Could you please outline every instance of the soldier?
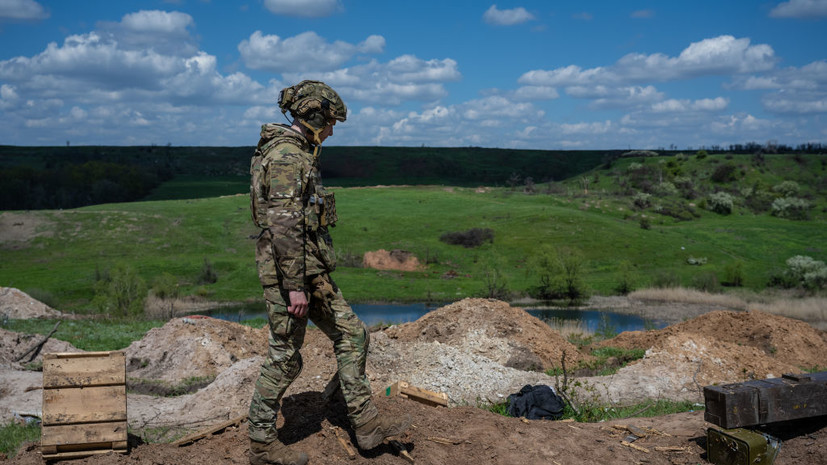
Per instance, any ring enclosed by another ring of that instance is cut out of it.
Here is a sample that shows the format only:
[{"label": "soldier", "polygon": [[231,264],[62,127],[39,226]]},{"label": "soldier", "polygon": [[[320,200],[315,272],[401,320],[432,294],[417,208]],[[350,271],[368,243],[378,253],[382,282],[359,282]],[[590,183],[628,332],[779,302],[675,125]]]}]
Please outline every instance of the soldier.
[{"label": "soldier", "polygon": [[266,302],[270,329],[269,350],[256,384],[249,411],[249,434],[251,441],[251,464],[305,465],[309,459],[305,453],[293,451],[277,439],[276,417],[283,394],[302,369],[302,359],[299,351],[303,343],[308,318],[332,340],[338,365],[337,375],[359,446],[366,450],[376,447],[387,437],[402,434],[410,424],[410,417],[393,419],[380,415],[371,399],[370,384],[364,372],[370,336],[366,326],[355,314],[330,276],[335,267],[335,256],[328,230],[337,220],[334,196],[322,186],[319,168],[319,153],[322,142],[333,134],[333,125],[346,119],[346,106],[337,93],[323,82],[304,81],[280,92],[278,104],[283,113],[291,112],[292,126],[270,123],[262,126],[261,137],[251,163],[251,209],[254,222],[261,230],[256,247],[256,263]]}]

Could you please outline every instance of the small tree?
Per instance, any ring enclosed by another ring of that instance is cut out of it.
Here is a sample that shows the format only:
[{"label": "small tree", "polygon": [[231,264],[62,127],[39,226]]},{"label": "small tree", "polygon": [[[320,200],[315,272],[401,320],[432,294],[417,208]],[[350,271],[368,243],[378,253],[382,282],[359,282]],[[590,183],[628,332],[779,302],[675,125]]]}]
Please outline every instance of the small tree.
[{"label": "small tree", "polygon": [[95,282],[95,296],[92,301],[92,305],[96,307],[100,313],[124,317],[142,314],[147,292],[147,287],[145,282],[131,267],[120,265],[110,272],[105,274],[105,278]]},{"label": "small tree", "polygon": [[733,196],[724,192],[717,192],[710,195],[708,204],[710,210],[720,214],[727,215],[731,213],[734,202]]}]

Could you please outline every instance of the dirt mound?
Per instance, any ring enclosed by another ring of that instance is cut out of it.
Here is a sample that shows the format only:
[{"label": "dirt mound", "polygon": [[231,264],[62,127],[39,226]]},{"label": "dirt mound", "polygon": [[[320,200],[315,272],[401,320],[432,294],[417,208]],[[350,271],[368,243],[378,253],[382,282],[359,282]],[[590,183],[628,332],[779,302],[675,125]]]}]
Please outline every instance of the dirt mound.
[{"label": "dirt mound", "polygon": [[[9,364],[14,363],[17,358],[25,353],[33,346],[42,340],[43,336],[38,334],[27,334],[10,331],[0,328],[0,364]],[[27,355],[19,363],[37,362],[42,361],[42,354],[53,352],[81,352],[70,343],[53,338],[49,338],[40,349]]]},{"label": "dirt mound", "polygon": [[5,287],[0,287],[0,318],[19,319],[48,318],[59,318],[63,316],[62,313],[35,299],[23,292],[15,288]]},{"label": "dirt mound", "polygon": [[389,252],[383,249],[371,252],[366,252],[363,257],[363,266],[380,270],[418,271],[424,269],[417,257],[410,252],[396,249]]},{"label": "dirt mound", "polygon": [[773,359],[784,364],[807,368],[824,365],[824,356],[827,352],[827,332],[816,329],[804,322],[797,320],[758,311],[741,312],[729,311],[714,311],[684,322],[670,326],[661,330],[643,332],[639,331],[623,333],[613,339],[605,341],[600,345],[623,347],[662,348],[664,340],[672,336],[682,334],[701,335],[709,339],[735,346],[745,346],[757,349],[757,354]]},{"label": "dirt mound", "polygon": [[186,317],[173,319],[161,327],[150,330],[141,340],[133,342],[126,350],[127,360],[127,376],[135,378],[160,380],[175,383],[192,377],[214,377],[237,361],[266,353],[267,349],[267,332],[236,323],[210,318]]},{"label": "dirt mound", "polygon": [[466,299],[430,312],[416,321],[389,328],[385,332],[390,337],[405,342],[437,342],[457,347],[467,352],[481,355],[505,366],[523,370],[536,369],[546,370],[560,365],[563,351],[566,351],[566,360],[571,366],[590,357],[579,352],[576,347],[542,321],[519,308],[513,307],[504,302],[490,299]]}]

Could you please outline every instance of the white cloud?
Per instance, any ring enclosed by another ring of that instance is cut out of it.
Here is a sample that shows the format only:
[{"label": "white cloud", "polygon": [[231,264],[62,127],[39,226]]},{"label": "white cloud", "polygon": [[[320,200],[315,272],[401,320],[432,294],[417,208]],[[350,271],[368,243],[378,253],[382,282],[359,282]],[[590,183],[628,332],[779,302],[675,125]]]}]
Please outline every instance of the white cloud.
[{"label": "white cloud", "polygon": [[580,12],[582,13],[577,13],[572,15],[572,18],[582,20],[589,21],[593,19],[593,15],[591,13],[585,12]]},{"label": "white cloud", "polygon": [[373,60],[365,64],[335,70],[323,73],[284,73],[284,79],[289,82],[298,82],[304,79],[319,79],[334,87],[345,101],[354,100],[371,104],[396,105],[409,100],[428,101],[435,101],[446,96],[447,92],[443,83],[459,80],[461,76],[457,66],[457,62],[449,58],[424,60],[411,55],[404,55],[394,59],[387,63],[381,63]]},{"label": "white cloud", "polygon": [[827,112],[827,60],[813,62],[801,67],[790,67],[773,71],[762,75],[752,75],[734,79],[731,88],[746,90],[770,90],[775,92],[762,96],[762,101],[764,108],[770,111],[780,113],[795,113],[806,114]]},{"label": "white cloud", "polygon": [[528,12],[525,8],[521,7],[510,9],[498,10],[496,4],[493,4],[483,15],[484,21],[489,24],[501,26],[510,26],[520,24],[535,19],[534,15]]},{"label": "white cloud", "polygon": [[821,17],[827,17],[827,0],[789,0],[778,5],[770,11],[769,16],[775,18],[787,18],[810,19]]},{"label": "white cloud", "polygon": [[625,83],[653,81],[670,81],[708,75],[722,75],[770,70],[776,61],[773,49],[767,44],[750,45],[750,40],[746,38],[739,39],[725,35],[692,43],[676,57],[670,57],[659,53],[648,55],[635,53],[624,56],[612,66],[583,69],[575,65],[549,70],[534,70],[524,73],[517,82],[527,85],[562,86],[617,85]]},{"label": "white cloud", "polygon": [[282,15],[300,17],[323,17],[332,15],[344,10],[339,0],[265,0],[264,5],[266,9],[275,14]]},{"label": "white cloud", "polygon": [[305,32],[295,36],[282,39],[276,35],[265,35],[256,30],[248,39],[244,40],[237,46],[245,65],[250,68],[278,72],[330,71],[339,67],[359,53],[382,53],[386,42],[383,37],[376,35],[369,36],[365,41],[355,45],[342,41],[328,42],[313,31]]},{"label": "white cloud", "polygon": [[640,19],[647,19],[652,18],[655,16],[655,12],[653,10],[647,9],[643,9],[645,10],[638,10],[631,13],[630,17]]},{"label": "white cloud", "polygon": [[559,94],[554,87],[546,86],[522,86],[516,90],[514,94],[514,99],[522,101],[545,100],[551,100],[559,98]]},{"label": "white cloud", "polygon": [[130,50],[151,50],[162,54],[182,57],[189,56],[196,52],[198,48],[190,30],[195,24],[193,19],[189,14],[178,12],[169,12],[157,10],[143,10],[137,12],[124,15],[120,22],[101,22],[97,24],[97,34],[109,40],[116,42],[119,49]]},{"label": "white cloud", "polygon": [[27,20],[36,20],[48,18],[50,14],[39,3],[33,0],[0,0],[0,19]]},{"label": "white cloud", "polygon": [[722,97],[718,97],[713,99],[687,100],[683,100],[671,99],[656,103],[651,106],[652,111],[656,113],[671,113],[695,111],[704,112],[709,112],[720,111],[726,109],[729,103],[728,99]]}]

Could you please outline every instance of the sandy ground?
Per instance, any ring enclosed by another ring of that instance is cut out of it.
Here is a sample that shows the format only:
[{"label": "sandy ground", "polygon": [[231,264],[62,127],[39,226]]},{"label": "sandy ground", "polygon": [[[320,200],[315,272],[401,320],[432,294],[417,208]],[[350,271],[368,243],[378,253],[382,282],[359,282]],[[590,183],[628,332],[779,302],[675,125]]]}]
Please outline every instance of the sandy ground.
[{"label": "sandy ground", "polygon": [[[568,365],[590,358],[546,325],[519,308],[495,300],[467,299],[430,312],[419,320],[371,333],[368,372],[379,408],[390,415],[413,414],[414,426],[401,440],[418,464],[615,463],[689,464],[703,462],[707,426],[700,412],[590,424],[525,420],[503,417],[474,407],[479,403],[500,402],[526,384],[555,384],[556,380],[536,370],[558,367],[564,350]],[[166,444],[144,443],[144,439],[164,440],[245,414],[266,346],[266,328],[254,329],[212,318],[176,318],[127,347],[127,376],[133,386],[145,381],[172,385],[193,377],[206,379],[209,384],[191,393],[174,397],[128,394],[128,413],[132,436],[129,455],[76,459],[73,464],[135,463],[156,464],[201,463],[248,463],[245,425],[181,448]],[[740,312],[705,309],[695,317],[660,330],[623,333],[605,345],[646,348],[646,356],[608,377],[577,378],[583,387],[575,391],[575,402],[607,402],[620,405],[649,399],[702,400],[703,385],[759,379],[822,364],[827,350],[827,333],[802,322],[760,312]],[[313,463],[405,463],[388,444],[349,460],[331,428],[337,426],[349,432],[343,404],[323,402],[321,392],[336,369],[331,344],[319,331],[310,329],[303,349],[304,371],[287,392],[279,422],[283,440],[308,452]],[[41,374],[12,361],[28,336],[5,331],[0,340],[0,421],[7,422],[17,413],[39,413]],[[827,421],[822,417],[787,426],[776,434],[785,441],[776,464],[827,464]],[[384,389],[397,380],[448,394],[450,408],[433,408],[405,399],[383,397]],[[634,443],[646,451],[622,445],[626,424],[643,428],[648,434]],[[15,464],[43,463],[34,445],[7,462]]]}]

